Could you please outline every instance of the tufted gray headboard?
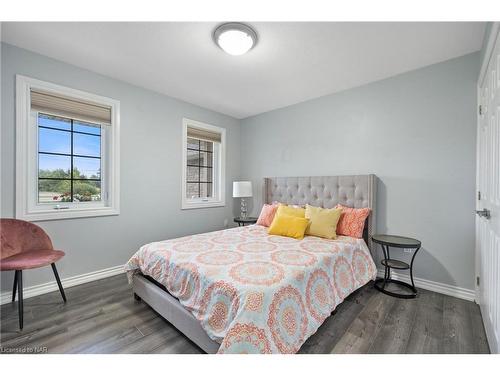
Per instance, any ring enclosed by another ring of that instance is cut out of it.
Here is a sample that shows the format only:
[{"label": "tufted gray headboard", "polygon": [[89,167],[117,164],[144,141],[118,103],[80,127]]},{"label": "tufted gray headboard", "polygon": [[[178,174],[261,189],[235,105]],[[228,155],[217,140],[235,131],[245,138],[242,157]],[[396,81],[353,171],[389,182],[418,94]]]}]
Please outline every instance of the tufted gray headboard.
[{"label": "tufted gray headboard", "polygon": [[288,204],[304,205],[307,204],[327,208],[331,208],[339,203],[345,206],[357,208],[362,208],[366,207],[371,208],[372,212],[368,218],[363,236],[369,248],[373,251],[371,237],[374,233],[376,216],[376,177],[373,173],[368,175],[336,176],[310,177],[274,177],[264,178],[263,199],[264,203],[271,203],[276,201]]}]

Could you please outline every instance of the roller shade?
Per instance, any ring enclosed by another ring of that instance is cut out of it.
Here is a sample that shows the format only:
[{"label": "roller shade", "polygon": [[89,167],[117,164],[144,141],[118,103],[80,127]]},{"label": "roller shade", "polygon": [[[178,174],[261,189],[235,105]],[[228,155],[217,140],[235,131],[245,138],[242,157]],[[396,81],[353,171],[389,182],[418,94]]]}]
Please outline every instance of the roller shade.
[{"label": "roller shade", "polygon": [[31,89],[31,109],[38,111],[65,117],[75,118],[83,121],[94,122],[110,125],[111,123],[111,109],[110,107],[80,100],[68,97],[60,96],[50,93],[35,90]]},{"label": "roller shade", "polygon": [[187,131],[187,135],[189,138],[193,138],[205,141],[215,142],[216,143],[220,143],[221,141],[221,134],[219,133],[197,128],[191,127],[188,126]]}]

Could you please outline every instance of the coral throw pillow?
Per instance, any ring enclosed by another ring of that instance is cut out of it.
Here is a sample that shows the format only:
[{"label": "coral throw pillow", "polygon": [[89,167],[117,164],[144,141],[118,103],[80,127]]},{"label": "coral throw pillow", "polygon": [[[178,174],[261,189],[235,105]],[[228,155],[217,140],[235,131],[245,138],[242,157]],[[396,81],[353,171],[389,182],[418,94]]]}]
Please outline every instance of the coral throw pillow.
[{"label": "coral throw pillow", "polygon": [[355,208],[347,207],[339,204],[334,208],[338,208],[342,209],[342,213],[339,220],[337,225],[337,229],[336,233],[339,235],[343,235],[358,238],[362,238],[365,222],[371,211],[371,208]]},{"label": "coral throw pillow", "polygon": [[270,226],[273,220],[279,205],[275,204],[270,205],[268,204],[264,204],[262,208],[256,224],[268,227]]}]

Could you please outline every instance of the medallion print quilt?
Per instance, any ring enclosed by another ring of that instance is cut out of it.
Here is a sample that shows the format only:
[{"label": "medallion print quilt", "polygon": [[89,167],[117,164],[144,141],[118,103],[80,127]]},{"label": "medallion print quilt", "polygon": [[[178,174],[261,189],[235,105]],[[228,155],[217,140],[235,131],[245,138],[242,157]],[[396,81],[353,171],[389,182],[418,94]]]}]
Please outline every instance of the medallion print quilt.
[{"label": "medallion print quilt", "polygon": [[221,344],[218,353],[296,353],[307,338],[315,332],[336,307],[352,292],[376,277],[376,268],[369,251],[363,239],[339,236],[336,241],[309,236],[301,240],[267,234],[267,228],[259,225],[247,226],[152,243],[142,246],[125,265],[130,280],[135,271],[150,276],[163,285],[188,310],[198,319],[210,338]]}]

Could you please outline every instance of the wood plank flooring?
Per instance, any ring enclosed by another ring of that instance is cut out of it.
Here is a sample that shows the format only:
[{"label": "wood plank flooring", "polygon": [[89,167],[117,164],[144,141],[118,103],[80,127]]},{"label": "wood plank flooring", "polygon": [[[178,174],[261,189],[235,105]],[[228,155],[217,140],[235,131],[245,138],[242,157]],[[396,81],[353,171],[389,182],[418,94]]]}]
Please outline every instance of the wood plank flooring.
[{"label": "wood plank flooring", "polygon": [[[203,353],[200,349],[143,302],[133,300],[131,289],[124,274],[66,289],[68,303],[64,305],[58,291],[25,300],[24,328],[22,332],[18,329],[17,303],[1,305],[0,346],[4,349],[31,347],[51,353]],[[489,353],[479,307],[474,303],[432,292],[421,290],[418,298],[411,300],[397,299],[377,292],[370,283],[347,298],[301,348],[300,353]]]}]

